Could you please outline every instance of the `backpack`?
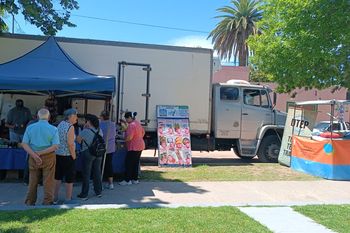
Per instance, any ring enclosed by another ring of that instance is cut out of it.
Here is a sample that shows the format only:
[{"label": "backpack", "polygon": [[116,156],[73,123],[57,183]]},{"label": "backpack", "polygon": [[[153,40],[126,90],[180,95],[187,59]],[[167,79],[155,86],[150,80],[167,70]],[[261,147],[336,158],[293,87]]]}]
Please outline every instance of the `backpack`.
[{"label": "backpack", "polygon": [[91,129],[90,130],[94,133],[94,137],[92,142],[90,145],[90,146],[84,141],[88,148],[90,154],[96,157],[101,157],[105,155],[106,151],[106,146],[105,141],[101,135],[99,134],[99,130],[96,132]]}]

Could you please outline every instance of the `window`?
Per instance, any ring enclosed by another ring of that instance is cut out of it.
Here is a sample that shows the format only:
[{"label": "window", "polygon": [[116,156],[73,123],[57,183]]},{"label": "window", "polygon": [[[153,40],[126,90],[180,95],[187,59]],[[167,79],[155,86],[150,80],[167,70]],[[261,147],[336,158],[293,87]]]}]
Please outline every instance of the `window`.
[{"label": "window", "polygon": [[260,108],[260,90],[254,90],[246,89],[248,90],[244,90],[244,103],[248,105],[259,106]]},{"label": "window", "polygon": [[350,130],[350,123],[348,122],[345,123],[347,128],[346,129],[346,130]]},{"label": "window", "polygon": [[269,106],[269,101],[267,95],[268,95],[266,91],[267,90],[261,90],[261,107],[265,108],[269,108],[270,104]]},{"label": "window", "polygon": [[235,87],[221,87],[220,90],[220,99],[223,100],[238,100],[239,96],[239,89]]},{"label": "window", "polygon": [[328,128],[327,131],[337,131],[341,130],[341,124],[339,123],[333,123],[331,128],[331,126],[330,123]]},{"label": "window", "polygon": [[268,93],[264,90],[257,90],[251,89],[247,89],[245,90],[244,91],[244,104],[250,105],[258,107],[269,108],[270,106],[268,96],[267,97]]}]

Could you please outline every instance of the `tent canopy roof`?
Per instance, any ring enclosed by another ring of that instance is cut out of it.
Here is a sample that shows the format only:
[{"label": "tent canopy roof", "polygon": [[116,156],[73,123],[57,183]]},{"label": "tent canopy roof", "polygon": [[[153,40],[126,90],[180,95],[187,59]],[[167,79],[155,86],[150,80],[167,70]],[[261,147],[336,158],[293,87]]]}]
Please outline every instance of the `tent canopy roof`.
[{"label": "tent canopy roof", "polygon": [[0,90],[15,90],[38,91],[68,91],[91,92],[115,92],[115,76],[99,76],[85,71],[71,59],[67,53],[59,46],[54,37],[49,37],[46,42],[24,55],[6,63],[0,65]]}]

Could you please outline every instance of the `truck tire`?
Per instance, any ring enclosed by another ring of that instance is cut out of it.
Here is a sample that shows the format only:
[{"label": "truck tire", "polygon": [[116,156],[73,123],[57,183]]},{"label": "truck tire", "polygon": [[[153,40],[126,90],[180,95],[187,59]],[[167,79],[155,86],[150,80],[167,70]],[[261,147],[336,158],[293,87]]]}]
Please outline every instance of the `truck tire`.
[{"label": "truck tire", "polygon": [[276,163],[278,162],[278,157],[281,145],[281,143],[277,135],[267,135],[262,141],[259,148],[258,153],[258,157],[261,162],[265,162]]}]

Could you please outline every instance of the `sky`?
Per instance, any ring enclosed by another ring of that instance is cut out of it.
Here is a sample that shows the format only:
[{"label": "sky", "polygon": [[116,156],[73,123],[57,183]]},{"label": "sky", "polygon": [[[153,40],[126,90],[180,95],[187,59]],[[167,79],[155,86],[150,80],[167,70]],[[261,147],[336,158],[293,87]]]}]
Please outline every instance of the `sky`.
[{"label": "sky", "polygon": [[[209,33],[215,26],[218,22],[216,9],[229,4],[230,0],[129,0],[125,1],[117,0],[102,0],[96,1],[88,0],[80,1],[79,2],[80,8],[72,12],[71,21],[78,26],[72,28],[64,27],[62,31],[58,32],[57,36],[77,38],[106,40],[153,44],[170,45],[194,47],[212,48],[211,40],[206,39]],[[15,33],[42,35],[41,31],[33,26],[29,23],[24,21],[23,16],[16,15]],[[113,21],[124,21],[142,24],[148,24],[174,28],[189,29],[189,31],[174,30],[115,22],[110,22]],[[10,26],[12,21],[10,17],[6,19]],[[102,20],[87,18],[85,16],[96,18],[107,19]]]}]

